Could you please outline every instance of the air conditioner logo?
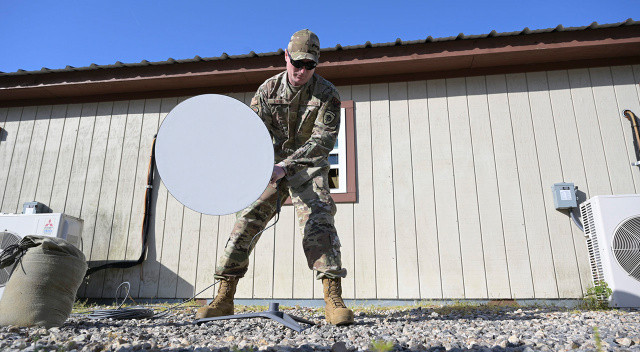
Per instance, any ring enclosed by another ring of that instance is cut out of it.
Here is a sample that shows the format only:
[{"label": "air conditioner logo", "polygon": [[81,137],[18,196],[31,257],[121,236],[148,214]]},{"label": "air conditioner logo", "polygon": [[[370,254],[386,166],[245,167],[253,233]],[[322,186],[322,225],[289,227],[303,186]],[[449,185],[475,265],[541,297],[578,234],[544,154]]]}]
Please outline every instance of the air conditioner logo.
[{"label": "air conditioner logo", "polygon": [[44,227],[44,232],[43,230],[44,235],[51,235],[53,232],[54,225],[53,224],[52,219],[48,219]]}]

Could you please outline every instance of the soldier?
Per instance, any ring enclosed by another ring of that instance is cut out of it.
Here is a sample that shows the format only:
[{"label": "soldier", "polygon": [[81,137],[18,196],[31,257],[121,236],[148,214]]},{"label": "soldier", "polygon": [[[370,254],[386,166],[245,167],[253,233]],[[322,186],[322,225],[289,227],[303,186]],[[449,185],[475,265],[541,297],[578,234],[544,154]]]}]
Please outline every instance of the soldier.
[{"label": "soldier", "polygon": [[335,205],[330,195],[328,180],[329,163],[328,155],[335,145],[340,123],[340,100],[336,88],[328,81],[314,73],[320,55],[319,38],[312,32],[305,28],[293,34],[285,52],[286,71],[266,80],[259,88],[251,102],[251,108],[261,117],[272,137],[275,155],[275,163],[269,186],[255,203],[237,213],[237,219],[216,269],[215,277],[221,280],[217,295],[211,304],[197,310],[196,319],[233,314],[233,300],[238,280],[244,276],[248,268],[250,253],[259,237],[253,239],[275,215],[278,198],[281,204],[290,196],[295,207],[297,219],[309,268],[316,271],[316,278],[323,282],[327,322],[338,325],[353,324],[353,312],[346,307],[342,298],[341,278],[346,277],[346,271],[341,265],[340,242],[334,225]]}]

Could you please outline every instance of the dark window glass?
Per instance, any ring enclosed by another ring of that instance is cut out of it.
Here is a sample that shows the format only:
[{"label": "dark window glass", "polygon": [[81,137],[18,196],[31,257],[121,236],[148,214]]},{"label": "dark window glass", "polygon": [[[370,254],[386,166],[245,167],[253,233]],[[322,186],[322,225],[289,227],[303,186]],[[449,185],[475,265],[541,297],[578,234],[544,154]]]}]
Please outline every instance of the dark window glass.
[{"label": "dark window glass", "polygon": [[329,184],[330,188],[334,189],[339,187],[339,170],[337,169],[330,169],[329,174]]}]

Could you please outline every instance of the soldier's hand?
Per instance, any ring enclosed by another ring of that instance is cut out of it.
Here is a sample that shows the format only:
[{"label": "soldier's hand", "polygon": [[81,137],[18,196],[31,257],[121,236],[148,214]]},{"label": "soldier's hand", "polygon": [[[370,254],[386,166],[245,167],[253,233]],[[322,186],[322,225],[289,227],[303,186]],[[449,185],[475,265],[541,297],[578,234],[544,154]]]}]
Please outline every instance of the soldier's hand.
[{"label": "soldier's hand", "polygon": [[270,184],[274,187],[276,187],[276,182],[285,176],[285,172],[284,168],[278,165],[274,165],[273,171],[270,180]]}]

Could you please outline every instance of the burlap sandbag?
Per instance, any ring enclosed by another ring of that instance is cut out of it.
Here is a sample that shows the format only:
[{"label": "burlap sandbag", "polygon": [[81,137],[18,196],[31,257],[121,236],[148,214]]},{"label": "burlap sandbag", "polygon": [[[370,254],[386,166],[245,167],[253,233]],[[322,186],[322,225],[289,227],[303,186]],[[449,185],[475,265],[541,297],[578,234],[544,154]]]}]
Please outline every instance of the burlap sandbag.
[{"label": "burlap sandbag", "polygon": [[64,240],[58,238],[35,236],[26,236],[21,243],[31,241],[34,246],[28,249],[24,255],[18,262],[6,286],[0,302],[0,326],[12,325],[17,326],[42,326],[47,328],[62,325],[71,313],[77,290],[81,284],[87,268],[84,254],[78,249]]}]

